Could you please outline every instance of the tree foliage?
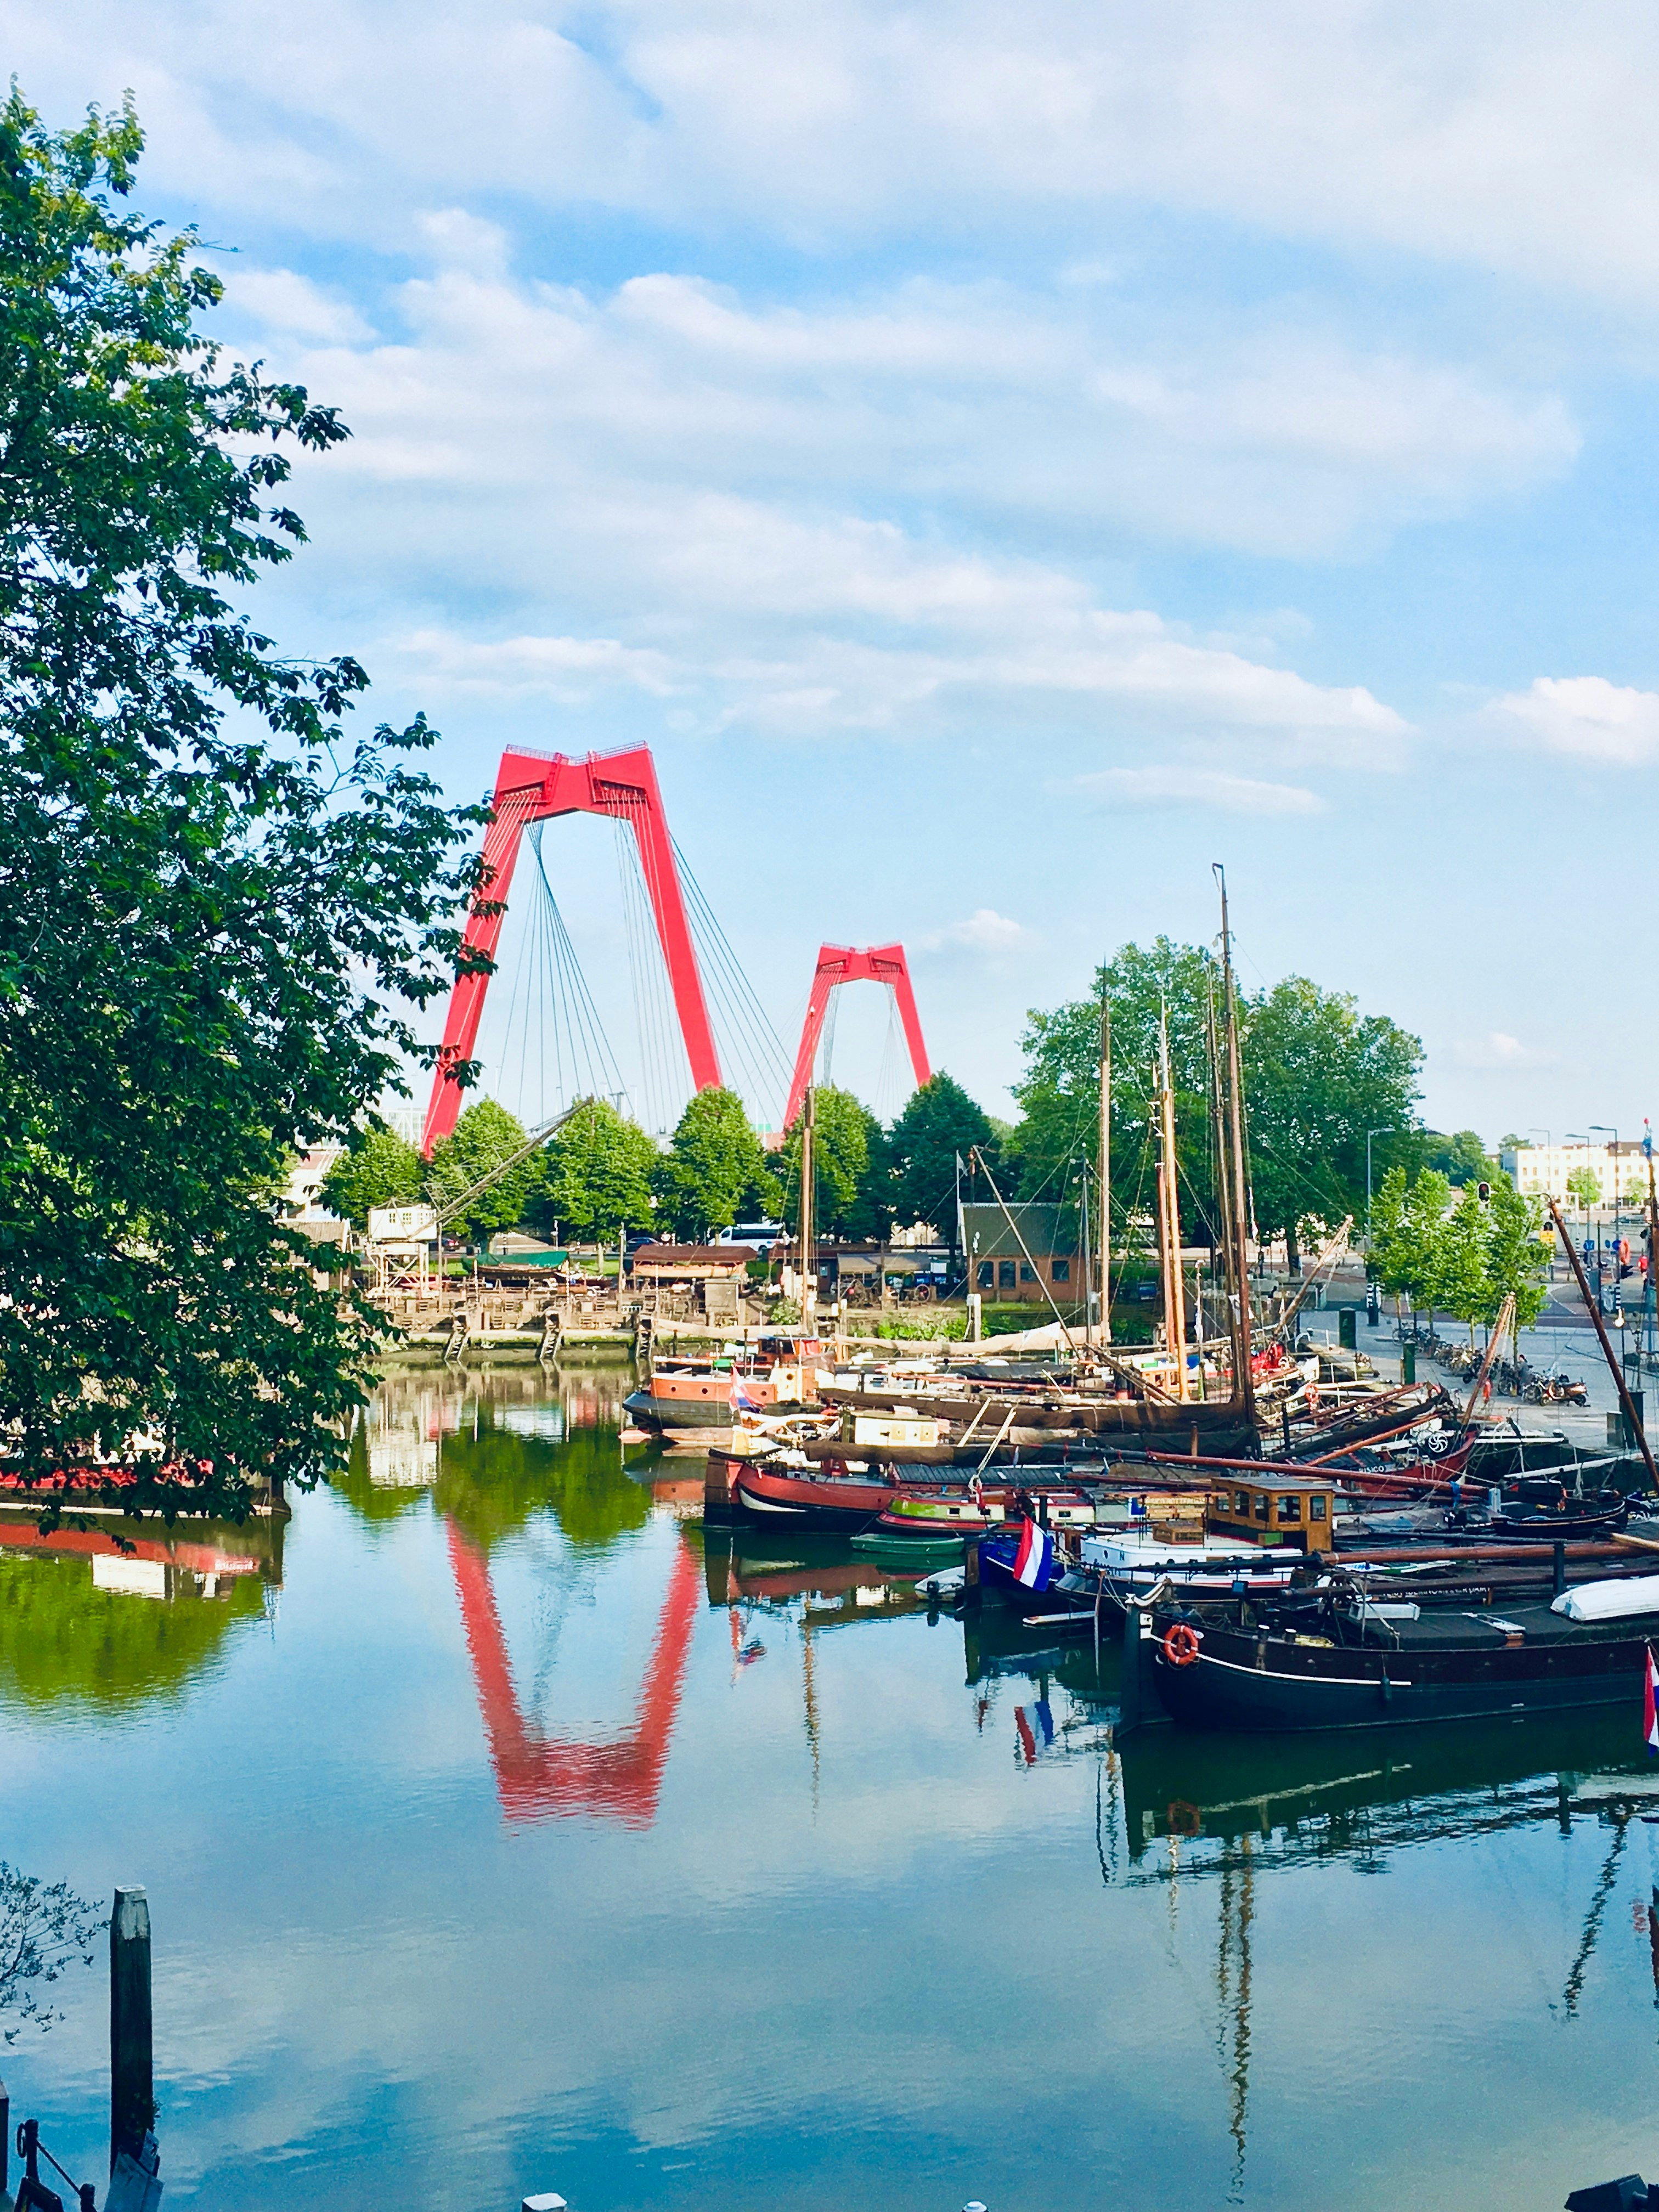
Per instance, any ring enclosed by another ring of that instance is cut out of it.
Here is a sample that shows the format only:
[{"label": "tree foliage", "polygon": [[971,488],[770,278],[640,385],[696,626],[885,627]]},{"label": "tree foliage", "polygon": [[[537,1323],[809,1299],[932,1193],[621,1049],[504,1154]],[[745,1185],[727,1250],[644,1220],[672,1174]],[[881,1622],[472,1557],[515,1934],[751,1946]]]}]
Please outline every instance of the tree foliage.
[{"label": "tree foliage", "polygon": [[370,1125],[354,1130],[346,1148],[331,1164],[320,1187],[319,1198],[325,1208],[362,1232],[367,1228],[368,1213],[372,1208],[407,1205],[420,1199],[425,1179],[425,1164],[417,1148],[385,1127]]},{"label": "tree foliage", "polygon": [[932,1224],[954,1245],[957,1233],[955,1199],[957,1157],[966,1162],[970,1148],[981,1147],[995,1170],[996,1154],[989,1118],[953,1078],[940,1071],[915,1091],[889,1132],[888,1150],[890,1168],[891,1218],[906,1227],[921,1220]]},{"label": "tree foliage", "polygon": [[537,1156],[525,1211],[529,1224],[544,1237],[557,1229],[574,1237],[600,1237],[649,1226],[654,1216],[651,1180],[659,1156],[649,1135],[605,1099],[584,1100]]},{"label": "tree foliage", "polygon": [[[860,1240],[885,1237],[891,1218],[887,1137],[876,1116],[850,1091],[823,1085],[814,1091],[814,1217],[817,1232],[826,1237]],[[784,1220],[796,1221],[800,1200],[802,1115],[792,1126],[778,1164]]]},{"label": "tree foliage", "polygon": [[1334,1229],[1345,1215],[1364,1217],[1367,1130],[1408,1127],[1414,1113],[1423,1051],[1420,1041],[1383,1016],[1362,1016],[1352,997],[1323,991],[1305,978],[1291,977],[1251,998],[1244,1009],[1243,1044],[1253,1190],[1258,1229],[1264,1237],[1285,1236],[1292,1261],[1305,1224],[1315,1219]]},{"label": "tree foliage", "polygon": [[660,1215],[677,1237],[693,1240],[729,1227],[743,1218],[771,1218],[781,1203],[781,1193],[757,1136],[749,1123],[741,1099],[727,1089],[712,1086],[695,1095],[683,1113],[667,1152],[657,1159],[653,1179]]},{"label": "tree foliage", "polygon": [[[1014,1090],[1026,1116],[1016,1135],[1022,1197],[1059,1199],[1074,1164],[1085,1157],[1097,1168],[1099,1006],[1104,998],[1111,1020],[1111,1183],[1115,1237],[1121,1244],[1154,1209],[1160,1024],[1167,1024],[1183,1234],[1212,1243],[1218,1238],[1209,1035],[1212,1003],[1218,1012],[1222,979],[1208,952],[1160,937],[1148,948],[1127,944],[1097,971],[1096,997],[1030,1016],[1025,1037],[1026,1072]],[[1255,1219],[1263,1237],[1287,1236],[1292,1256],[1308,1223],[1334,1224],[1364,1209],[1366,1131],[1412,1127],[1421,1043],[1383,1016],[1361,1016],[1353,1000],[1294,977],[1240,1000],[1241,1043]]]},{"label": "tree foliage", "polygon": [[350,658],[310,664],[283,657],[231,602],[305,538],[282,492],[295,447],[323,453],[347,432],[302,389],[224,362],[196,327],[222,289],[191,258],[196,242],[125,210],[143,140],[131,112],[54,136],[15,92],[0,114],[0,1413],[15,1465],[33,1474],[108,1453],[137,1468],[135,1503],[240,1515],[259,1476],[307,1483],[337,1464],[375,1339],[370,1315],[313,1288],[303,1239],[274,1218],[272,1194],[294,1151],[347,1134],[419,1049],[406,1014],[448,987],[459,944],[452,920],[473,871],[455,859],[478,813],[453,814],[404,757],[432,744],[425,722],[347,737],[346,719],[368,678]]},{"label": "tree foliage", "polygon": [[[434,1147],[427,1173],[427,1188],[441,1212],[453,1205],[477,1182],[525,1147],[527,1133],[519,1120],[493,1099],[483,1097],[463,1110],[452,1134]],[[516,1226],[523,1215],[536,1172],[533,1155],[501,1175],[446,1224],[448,1230],[477,1242]]]},{"label": "tree foliage", "polygon": [[1515,1329],[1533,1324],[1547,1300],[1549,1243],[1542,1236],[1541,1203],[1522,1196],[1502,1173],[1492,1182],[1489,1203],[1481,1203],[1474,1182],[1466,1183],[1455,1206],[1448,1179],[1434,1168],[1423,1168],[1407,1189],[1403,1169],[1395,1168],[1386,1176],[1373,1211],[1370,1267],[1386,1291],[1410,1296],[1414,1306],[1429,1313],[1445,1310],[1469,1324],[1494,1324],[1506,1296],[1516,1297]]},{"label": "tree foliage", "polygon": [[40,2001],[40,1990],[58,1980],[73,1965],[92,1966],[96,1939],[109,1924],[96,1905],[74,1893],[64,1882],[46,1885],[40,1877],[26,1875],[0,1860],[0,2012],[14,2011],[17,2022],[3,2030],[4,2042],[14,2045],[25,2024],[44,2032],[64,2016]]},{"label": "tree foliage", "polygon": [[1474,1130],[1464,1129],[1448,1137],[1425,1132],[1423,1164],[1442,1172],[1454,1188],[1484,1181],[1492,1184],[1501,1171],[1498,1159],[1487,1152],[1483,1140]]}]

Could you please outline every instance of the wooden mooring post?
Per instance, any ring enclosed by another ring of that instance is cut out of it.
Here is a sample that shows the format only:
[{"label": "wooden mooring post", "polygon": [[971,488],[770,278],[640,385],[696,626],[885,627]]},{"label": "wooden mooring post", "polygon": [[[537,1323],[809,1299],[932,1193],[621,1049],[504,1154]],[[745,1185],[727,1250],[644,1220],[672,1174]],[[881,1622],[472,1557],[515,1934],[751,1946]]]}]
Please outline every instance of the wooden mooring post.
[{"label": "wooden mooring post", "polygon": [[111,2004],[111,2171],[123,2150],[137,2160],[155,2118],[151,1990],[150,1927],[146,1891],[143,1887],[117,1887],[110,1928]]}]

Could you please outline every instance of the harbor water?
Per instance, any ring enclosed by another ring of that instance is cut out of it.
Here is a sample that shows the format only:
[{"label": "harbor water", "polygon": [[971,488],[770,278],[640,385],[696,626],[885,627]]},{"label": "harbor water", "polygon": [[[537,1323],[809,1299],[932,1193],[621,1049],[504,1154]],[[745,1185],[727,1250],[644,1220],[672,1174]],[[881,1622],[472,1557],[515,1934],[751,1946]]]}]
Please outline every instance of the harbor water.
[{"label": "harbor water", "polygon": [[[43,1550],[0,1529],[0,1857],[100,1899],[118,1881],[147,1885],[154,1932],[158,2122],[169,2207],[401,2206],[508,2212],[532,2190],[557,2190],[580,2212],[824,2212],[844,2206],[1047,2212],[1061,2206],[1558,2206],[1571,2187],[1659,2164],[1659,1784],[1639,1716],[1275,1744],[1152,1732],[1115,1745],[1115,1656],[1082,1636],[992,1611],[963,1622],[848,1549],[704,1534],[697,1462],[621,1445],[623,1369],[404,1376],[386,1384],[341,1487],[297,1500],[292,1523],[227,1532],[164,1565]],[[107,1989],[99,1966],[46,1990],[64,2017],[0,2051],[14,2103],[76,2172],[106,2171]]]}]

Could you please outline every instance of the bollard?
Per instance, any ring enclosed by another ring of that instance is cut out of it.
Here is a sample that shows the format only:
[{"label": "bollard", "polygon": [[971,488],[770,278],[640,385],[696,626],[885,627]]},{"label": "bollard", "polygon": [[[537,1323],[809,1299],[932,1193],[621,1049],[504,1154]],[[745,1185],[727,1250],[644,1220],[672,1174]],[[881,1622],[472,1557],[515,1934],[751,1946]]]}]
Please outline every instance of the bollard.
[{"label": "bollard", "polygon": [[1357,1310],[1351,1306],[1344,1306],[1339,1310],[1339,1341],[1341,1347],[1351,1350],[1357,1350]]},{"label": "bollard", "polygon": [[111,2172],[123,2150],[137,2159],[154,2120],[150,1949],[150,1929],[146,1892],[143,1887],[117,1887],[110,1926]]},{"label": "bollard", "polygon": [[1413,1385],[1416,1381],[1416,1345],[1408,1342],[1401,1347],[1401,1383],[1406,1386]]}]

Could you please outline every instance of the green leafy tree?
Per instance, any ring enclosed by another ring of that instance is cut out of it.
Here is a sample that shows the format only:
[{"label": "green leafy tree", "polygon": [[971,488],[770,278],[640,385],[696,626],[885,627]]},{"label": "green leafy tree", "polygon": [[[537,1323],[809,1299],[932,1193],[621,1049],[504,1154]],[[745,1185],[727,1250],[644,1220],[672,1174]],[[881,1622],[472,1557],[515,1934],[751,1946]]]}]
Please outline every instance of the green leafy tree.
[{"label": "green leafy tree", "polygon": [[970,1148],[980,1146],[995,1169],[992,1129],[988,1116],[956,1080],[941,1071],[915,1091],[890,1131],[888,1149],[891,1165],[892,1218],[906,1227],[921,1220],[932,1224],[955,1246],[957,1232],[955,1203],[957,1157],[966,1164]]},{"label": "green leafy tree", "polygon": [[[1103,995],[1110,1013],[1112,1077],[1110,1127],[1114,1235],[1119,1249],[1128,1248],[1154,1210],[1158,1139],[1156,1110],[1161,1020],[1167,1019],[1183,1237],[1196,1242],[1217,1242],[1210,1135],[1211,1096],[1208,1025],[1212,991],[1219,989],[1219,975],[1205,951],[1159,936],[1149,948],[1128,943],[1097,971],[1095,998],[1030,1014],[1023,1042],[1026,1070],[1013,1092],[1024,1114],[1009,1147],[1022,1199],[1055,1201],[1070,1197],[1081,1160],[1098,1173],[1100,1006]],[[1074,1209],[1069,1207],[1058,1230],[1062,1240],[1076,1241]]]},{"label": "green leafy tree", "polygon": [[338,1465],[377,1340],[368,1310],[313,1288],[305,1240],[275,1218],[270,1194],[295,1151],[349,1133],[420,1050],[407,1014],[449,986],[459,942],[452,921],[475,871],[455,856],[480,813],[453,814],[404,757],[432,744],[426,724],[348,734],[347,718],[368,678],[349,657],[315,664],[280,656],[240,609],[253,583],[305,538],[283,492],[294,447],[322,454],[348,434],[301,388],[225,362],[198,326],[220,300],[220,280],[192,262],[196,243],[127,210],[143,137],[131,112],[53,135],[15,91],[0,114],[0,1420],[11,1463],[27,1478],[106,1452],[137,1472],[133,1505],[243,1516],[258,1478],[307,1484]]},{"label": "green leafy tree", "polygon": [[109,1923],[94,1904],[76,1895],[64,1881],[48,1886],[39,1877],[27,1875],[0,1860],[0,2013],[14,2010],[16,2024],[0,2032],[7,2044],[15,2043],[24,2024],[44,2033],[64,2016],[40,2001],[39,1990],[58,1980],[76,1963],[89,1967],[94,1962],[96,1941]]},{"label": "green leafy tree", "polygon": [[1516,1304],[1511,1334],[1512,1356],[1518,1362],[1520,1329],[1535,1322],[1548,1297],[1547,1280],[1553,1233],[1543,1229],[1541,1200],[1520,1195],[1508,1176],[1501,1175],[1492,1184],[1486,1263],[1491,1288],[1489,1303],[1495,1315],[1505,1297],[1513,1294]]},{"label": "green leafy tree", "polygon": [[[443,1212],[490,1171],[523,1149],[527,1134],[519,1120],[493,1099],[483,1098],[465,1109],[450,1136],[434,1146],[428,1169],[426,1187],[434,1203]],[[478,1243],[516,1226],[522,1218],[535,1175],[534,1155],[501,1176],[445,1224],[447,1231]]]},{"label": "green leafy tree", "polygon": [[1283,1235],[1293,1271],[1304,1229],[1312,1220],[1334,1229],[1345,1215],[1364,1216],[1366,1132],[1385,1126],[1406,1129],[1414,1112],[1424,1049],[1419,1040],[1382,1016],[1361,1016],[1352,997],[1323,991],[1305,978],[1291,977],[1251,1000],[1246,1011],[1243,1048],[1253,1187],[1257,1226],[1264,1237]]},{"label": "green leafy tree", "polygon": [[648,1228],[654,1216],[651,1180],[659,1155],[649,1135],[605,1099],[584,1100],[536,1157],[525,1217],[539,1235],[550,1235],[556,1227],[574,1236],[603,1237],[622,1229]]},{"label": "green leafy tree", "polygon": [[1601,1201],[1601,1189],[1600,1178],[1593,1169],[1585,1164],[1574,1168],[1566,1177],[1565,1188],[1567,1194],[1585,1214]]},{"label": "green leafy tree", "polygon": [[[890,1219],[886,1137],[877,1117],[851,1092],[826,1085],[814,1091],[814,1217],[817,1232],[830,1237],[859,1240],[885,1236]],[[799,1207],[802,1116],[792,1127],[778,1164],[784,1219],[795,1221]]]},{"label": "green leafy tree", "polygon": [[1480,1199],[1474,1182],[1465,1183],[1459,1201],[1444,1218],[1433,1249],[1432,1302],[1468,1325],[1473,1346],[1476,1322],[1491,1322],[1496,1310],[1488,1262],[1489,1241],[1487,1212]]},{"label": "green leafy tree", "polygon": [[1367,1271],[1384,1292],[1396,1298],[1411,1288],[1412,1254],[1407,1233],[1407,1178],[1404,1167],[1396,1164],[1389,1169],[1374,1196]]},{"label": "green leafy tree", "polygon": [[1494,1182],[1500,1171],[1498,1161],[1487,1152],[1479,1133],[1466,1128],[1448,1138],[1425,1132],[1424,1164],[1444,1175],[1452,1188],[1461,1188],[1471,1182]]},{"label": "green leafy tree", "polygon": [[335,1160],[324,1179],[319,1195],[325,1208],[363,1231],[371,1208],[409,1204],[421,1198],[426,1168],[418,1149],[386,1127],[372,1125],[354,1130],[346,1150]]},{"label": "green leafy tree", "polygon": [[659,1214],[678,1238],[694,1240],[729,1227],[744,1217],[771,1218],[781,1202],[779,1188],[759,1140],[748,1121],[741,1099],[728,1089],[713,1086],[695,1095],[684,1111],[666,1153],[659,1157],[653,1175]]},{"label": "green leafy tree", "polygon": [[1443,1276],[1441,1254],[1450,1194],[1446,1178],[1436,1170],[1424,1168],[1413,1180],[1407,1199],[1400,1237],[1398,1265],[1399,1286],[1411,1296],[1413,1310],[1427,1310],[1431,1333]]}]

